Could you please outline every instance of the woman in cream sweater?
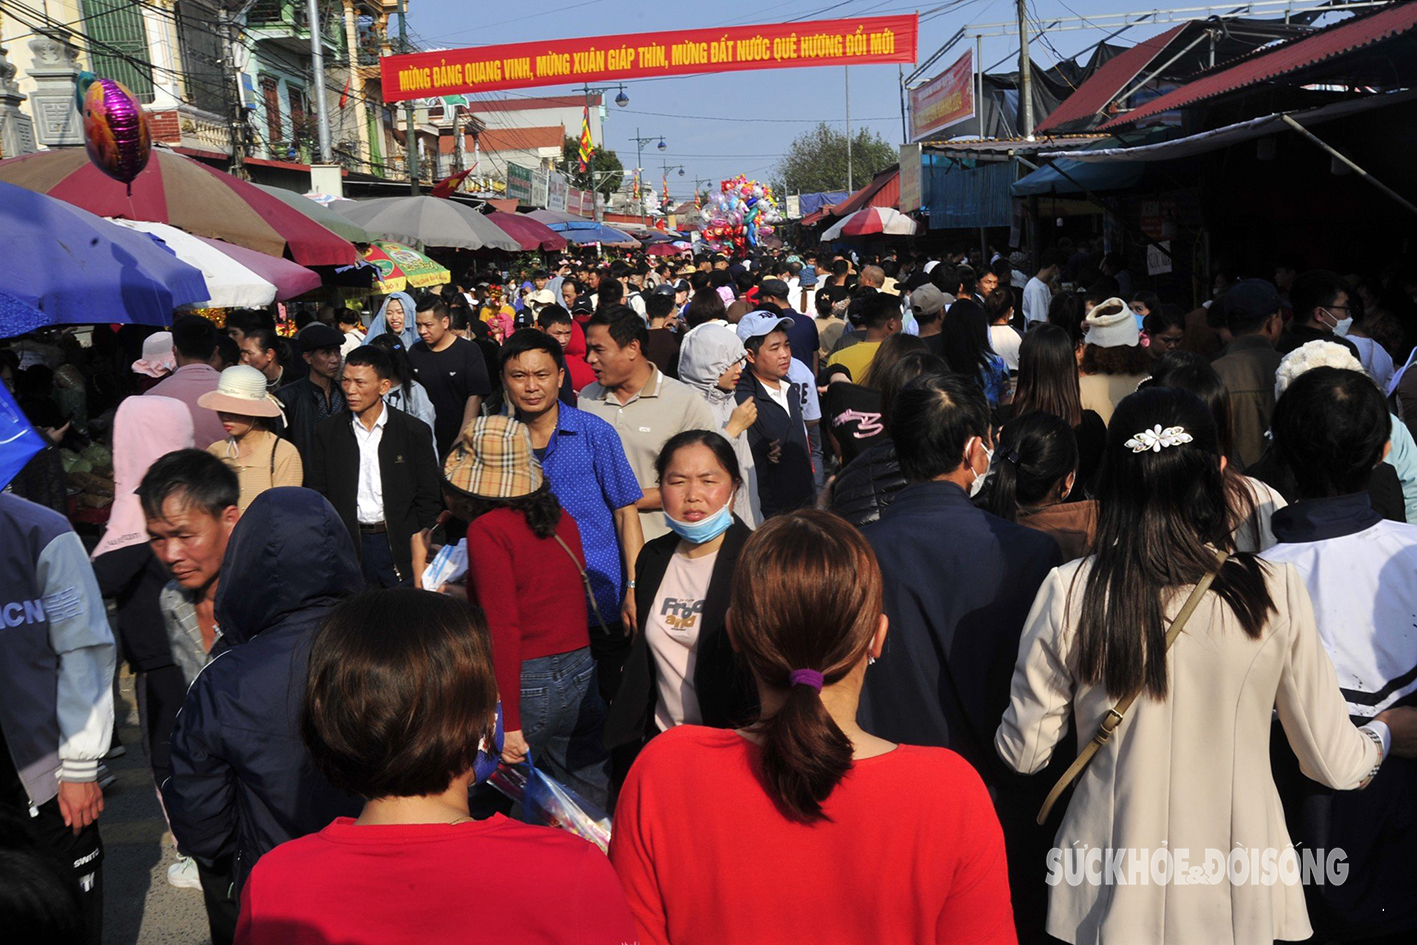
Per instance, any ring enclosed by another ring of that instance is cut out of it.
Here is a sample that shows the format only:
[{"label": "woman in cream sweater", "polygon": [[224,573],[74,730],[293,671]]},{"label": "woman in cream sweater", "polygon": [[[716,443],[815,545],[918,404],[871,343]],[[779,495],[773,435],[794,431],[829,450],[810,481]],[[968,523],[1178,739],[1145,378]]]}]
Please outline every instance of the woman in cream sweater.
[{"label": "woman in cream sweater", "polygon": [[[1408,754],[1417,710],[1391,710],[1360,730],[1351,723],[1332,664],[1321,645],[1309,596],[1293,567],[1267,564],[1250,554],[1218,555],[1233,548],[1216,429],[1208,409],[1188,391],[1151,388],[1120,402],[1110,427],[1099,493],[1101,510],[1094,556],[1056,568],[1041,588],[1023,634],[1008,707],[994,741],[1001,758],[1022,773],[1042,770],[1073,720],[1082,746],[1119,699],[1140,692],[1124,719],[1078,777],[1050,859],[1048,933],[1071,943],[1251,943],[1306,939],[1312,934],[1298,877],[1269,882],[1247,871],[1251,862],[1278,864],[1291,843],[1270,769],[1270,722],[1275,711],[1306,775],[1329,787],[1345,791],[1365,786],[1389,749]],[[1218,575],[1168,652],[1166,631],[1198,581],[1214,570]]]}]

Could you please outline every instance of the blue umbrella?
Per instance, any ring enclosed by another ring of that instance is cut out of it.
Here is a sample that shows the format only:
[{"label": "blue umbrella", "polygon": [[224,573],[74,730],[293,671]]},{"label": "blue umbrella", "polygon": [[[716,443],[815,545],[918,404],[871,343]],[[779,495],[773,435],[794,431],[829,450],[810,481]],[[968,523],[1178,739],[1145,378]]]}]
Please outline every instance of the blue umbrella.
[{"label": "blue umbrella", "polygon": [[34,430],[4,385],[0,383],[0,489],[4,488],[35,454],[41,451],[46,445],[42,435]]},{"label": "blue umbrella", "polygon": [[0,271],[0,337],[12,337],[47,325],[112,323],[169,324],[175,309],[211,298],[200,270],[178,260],[172,252],[146,234],[120,227],[66,202],[6,183],[0,183],[0,228],[7,236],[5,265]]},{"label": "blue umbrella", "polygon": [[606,225],[588,221],[583,224],[547,224],[549,228],[563,235],[568,241],[579,244],[600,243],[631,243],[638,242],[629,234]]}]

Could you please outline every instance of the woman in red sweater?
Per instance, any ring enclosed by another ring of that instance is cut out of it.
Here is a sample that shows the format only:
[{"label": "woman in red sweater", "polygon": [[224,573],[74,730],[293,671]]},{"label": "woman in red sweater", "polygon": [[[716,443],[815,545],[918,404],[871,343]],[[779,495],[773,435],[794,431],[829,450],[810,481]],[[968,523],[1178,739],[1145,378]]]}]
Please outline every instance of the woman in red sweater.
[{"label": "woman in red sweater", "polygon": [[503,760],[511,765],[525,760],[530,748],[533,764],[603,809],[608,809],[609,757],[601,741],[606,708],[596,683],[596,666],[589,649],[584,557],[578,530],[545,481],[525,424],[501,415],[481,417],[468,427],[445,463],[445,490],[452,512],[470,523],[467,537],[469,584],[488,619],[506,732]]},{"label": "woman in red sweater", "polygon": [[967,942],[1012,945],[1015,941],[1002,833],[986,788],[969,764],[948,749],[895,745],[866,733],[854,722],[868,660],[880,655],[888,624],[882,612],[882,579],[871,548],[854,528],[826,511],[806,510],[771,519],[746,542],[738,563],[726,628],[753,672],[762,706],[758,723],[738,731],[683,725],[661,733],[640,753],[619,797],[610,852],[644,945],[744,945],[763,942],[882,943]]},{"label": "woman in red sweater", "polygon": [[417,589],[369,591],[334,608],[312,641],[301,729],[311,761],[333,785],[366,799],[359,818],[339,817],[323,830],[283,844],[261,857],[243,889],[235,941],[241,945],[403,945],[525,942],[612,945],[635,941],[634,925],[611,867],[598,849],[566,832],[514,822],[499,815],[475,822],[469,815],[468,790],[495,767],[497,689],[483,615],[462,601]]}]

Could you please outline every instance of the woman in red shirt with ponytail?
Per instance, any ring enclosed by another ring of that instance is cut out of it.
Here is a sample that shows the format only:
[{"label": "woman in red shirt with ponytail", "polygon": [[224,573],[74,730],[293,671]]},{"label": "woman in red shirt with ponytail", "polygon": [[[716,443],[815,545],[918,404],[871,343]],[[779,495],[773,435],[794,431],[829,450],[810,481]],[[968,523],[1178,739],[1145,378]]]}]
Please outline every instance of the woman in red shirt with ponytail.
[{"label": "woman in red shirt with ponytail", "polygon": [[858,531],[828,512],[806,510],[771,519],[747,541],[738,563],[726,629],[754,675],[762,706],[759,722],[738,732],[684,724],[650,740],[631,770],[618,802],[610,853],[644,945],[745,945],[764,942],[924,942],[1016,943],[1002,833],[986,788],[971,766],[951,750],[898,745],[873,737],[855,723],[867,662],[880,654],[888,626],[882,611],[882,579],[874,555]]}]

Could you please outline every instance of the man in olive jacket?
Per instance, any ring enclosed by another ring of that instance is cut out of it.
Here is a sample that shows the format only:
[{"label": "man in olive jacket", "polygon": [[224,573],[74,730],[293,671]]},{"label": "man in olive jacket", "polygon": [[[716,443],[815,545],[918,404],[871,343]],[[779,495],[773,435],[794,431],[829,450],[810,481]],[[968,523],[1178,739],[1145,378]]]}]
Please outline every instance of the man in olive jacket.
[{"label": "man in olive jacket", "polygon": [[392,363],[387,352],[371,345],[353,350],[346,360],[342,386],[348,409],[317,424],[305,485],[327,497],[347,526],[359,553],[365,581],[372,587],[413,586],[411,538],[433,524],[441,510],[440,472],[426,424],[382,402],[391,385]]}]

